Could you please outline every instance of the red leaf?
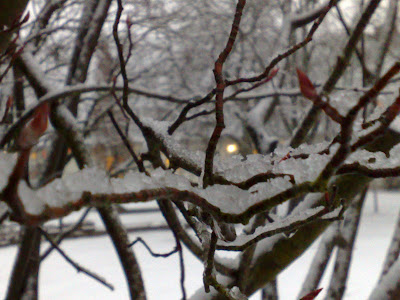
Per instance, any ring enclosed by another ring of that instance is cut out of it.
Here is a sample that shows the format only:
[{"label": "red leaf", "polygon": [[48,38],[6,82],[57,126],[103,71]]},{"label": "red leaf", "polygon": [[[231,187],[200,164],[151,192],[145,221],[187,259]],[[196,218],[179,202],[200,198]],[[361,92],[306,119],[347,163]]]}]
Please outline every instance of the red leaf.
[{"label": "red leaf", "polygon": [[263,80],[262,79],[262,83],[266,83],[272,79],[277,74],[279,70],[279,68],[275,68],[271,70],[267,77]]},{"label": "red leaf", "polygon": [[48,123],[48,119],[49,107],[47,103],[45,103],[36,108],[31,124],[30,122],[32,128],[35,132],[41,136],[46,130],[47,128]]},{"label": "red leaf", "polygon": [[270,80],[278,73],[279,69],[280,68],[275,68],[271,70],[268,77],[267,76],[268,80]]},{"label": "red leaf", "polygon": [[312,291],[300,299],[301,300],[312,300],[316,298],[318,294],[322,291],[322,288],[318,289],[317,289],[313,291]]},{"label": "red leaf", "polygon": [[299,82],[300,90],[303,96],[308,99],[314,101],[318,96],[318,94],[313,84],[306,74],[300,70],[298,69],[296,69]]},{"label": "red leaf", "polygon": [[48,118],[49,108],[47,103],[44,103],[36,108],[32,118],[25,126],[21,131],[18,137],[17,142],[17,146],[23,149],[28,149],[34,146],[38,141],[41,136],[46,131],[48,123]]}]

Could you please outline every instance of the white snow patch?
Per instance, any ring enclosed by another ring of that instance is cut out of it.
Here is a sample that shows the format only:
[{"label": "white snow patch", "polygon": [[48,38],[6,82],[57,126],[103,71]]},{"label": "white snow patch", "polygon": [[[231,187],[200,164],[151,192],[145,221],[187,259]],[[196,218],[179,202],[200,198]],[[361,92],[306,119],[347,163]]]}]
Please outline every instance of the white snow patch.
[{"label": "white snow patch", "polygon": [[[264,226],[259,227],[251,234],[243,234],[238,236],[235,241],[227,243],[223,241],[219,242],[219,245],[232,246],[241,246],[257,237],[260,234],[276,230],[280,228],[286,227],[298,221],[305,220],[310,217],[322,211],[325,207],[319,207],[311,209],[306,211],[292,215],[280,220],[277,220],[273,223],[269,223]],[[337,216],[337,211],[336,214]]]},{"label": "white snow patch", "polygon": [[19,184],[18,189],[18,193],[21,199],[23,205],[27,213],[29,213],[33,215],[37,215],[41,214],[44,210],[45,208],[45,204],[42,199],[38,197],[37,193],[27,186],[26,182],[22,180]]},{"label": "white snow patch", "polygon": [[4,153],[6,152],[0,151],[0,191],[7,185],[9,176],[10,176],[16,163],[16,154]]}]

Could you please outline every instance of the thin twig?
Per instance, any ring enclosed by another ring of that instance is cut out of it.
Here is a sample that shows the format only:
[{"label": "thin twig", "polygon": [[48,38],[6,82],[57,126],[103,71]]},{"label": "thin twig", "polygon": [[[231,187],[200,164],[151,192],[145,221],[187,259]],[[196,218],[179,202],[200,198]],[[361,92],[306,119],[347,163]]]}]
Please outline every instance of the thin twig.
[{"label": "thin twig", "polygon": [[77,270],[77,272],[81,272],[85,274],[99,282],[113,291],[115,287],[100,276],[89,270],[81,266],[77,263],[75,262],[61,249],[59,247],[53,240],[47,232],[40,227],[38,227],[38,228],[41,233],[50,244],[59,252],[61,256]]},{"label": "thin twig", "polygon": [[117,131],[122,141],[134,160],[140,172],[145,173],[146,173],[146,171],[142,161],[140,160],[134,151],[127,138],[123,133],[113,115],[112,111],[110,110],[109,109],[107,113],[114,127]]},{"label": "thin twig", "polygon": [[177,207],[183,216],[198,238],[200,236],[195,222],[191,216],[190,216],[183,203],[178,201],[174,201],[175,206]]},{"label": "thin twig", "polygon": [[206,260],[206,266],[204,272],[203,279],[205,291],[208,293],[210,292],[210,285],[212,285],[211,277],[212,278],[213,277],[214,263],[214,257],[216,249],[218,238],[215,232],[213,231],[211,235],[211,238],[209,242],[209,246]]},{"label": "thin twig", "polygon": [[326,7],[318,18],[314,23],[305,39],[284,52],[278,55],[274,58],[260,75],[252,77],[246,78],[241,78],[234,80],[230,81],[226,81],[226,85],[229,86],[247,82],[248,83],[254,82],[258,82],[268,77],[273,68],[275,68],[279,62],[293,54],[297,51],[305,46],[310,42],[311,42],[314,34],[320,25],[331,8],[336,4],[337,0],[331,0],[329,4]]},{"label": "thin twig", "polygon": [[[88,208],[87,208],[80,218],[75,224],[73,227],[56,237],[56,239],[54,240],[54,244],[55,243],[58,245],[67,237],[78,229],[81,225],[87,216],[91,209],[91,207],[90,207]],[[40,260],[41,261],[42,261],[55,249],[52,245],[41,255]]]},{"label": "thin twig", "polygon": [[0,226],[7,218],[8,216],[9,218],[10,213],[7,211],[4,213],[3,214],[0,218]]},{"label": "thin twig", "polygon": [[225,47],[219,56],[215,63],[213,72],[216,83],[216,101],[215,105],[216,123],[214,130],[208,144],[206,151],[206,156],[204,164],[204,169],[203,186],[206,187],[213,184],[213,174],[214,156],[218,142],[222,132],[225,127],[223,109],[224,101],[224,95],[225,87],[227,86],[223,75],[223,70],[224,64],[231,52],[235,43],[239,30],[243,10],[247,0],[239,0],[237,4],[234,18],[231,29],[230,35]]},{"label": "thin twig", "polygon": [[121,43],[120,42],[118,31],[118,27],[122,13],[123,9],[122,2],[121,0],[117,0],[118,6],[118,7],[115,20],[113,27],[113,35],[117,48],[119,61],[120,63],[120,69],[123,80],[123,95],[122,97],[124,106],[125,105],[127,105],[128,101],[128,93],[129,83],[126,71],[126,66],[125,59],[123,53],[123,48]]},{"label": "thin twig", "polygon": [[[339,80],[342,76],[349,65],[349,62],[356,47],[357,43],[360,39],[370,19],[375,11],[381,0],[372,0],[370,2],[360,18],[356,26],[348,40],[342,52],[342,55],[338,57],[336,64],[322,88],[321,94],[325,95],[329,95],[332,91]],[[303,120],[293,136],[290,143],[290,147],[296,148],[304,141],[307,135],[316,122],[321,111],[317,105],[313,105]]]},{"label": "thin twig", "polygon": [[196,101],[189,101],[185,107],[182,110],[180,114],[174,123],[170,126],[168,130],[168,134],[172,135],[179,126],[184,122],[185,122],[187,113],[192,109],[210,101],[211,101],[215,94],[215,90],[210,91],[205,97]]},{"label": "thin twig", "polygon": [[175,233],[176,232],[172,231],[175,239],[176,245],[174,249],[169,252],[165,253],[157,253],[153,251],[152,250],[143,239],[139,237],[128,246],[131,247],[138,243],[141,243],[153,257],[160,258],[158,257],[166,258],[176,253],[178,253],[179,257],[180,267],[181,272],[180,279],[180,283],[182,294],[182,300],[186,300],[187,296],[186,295],[186,291],[184,286],[185,276],[184,262],[183,255],[183,251],[179,238]]},{"label": "thin twig", "polygon": [[172,230],[172,232],[174,236],[176,244],[176,249],[178,250],[180,269],[180,284],[182,295],[182,300],[186,300],[187,299],[186,290],[184,285],[185,279],[185,269],[183,253],[183,249],[180,241],[178,236],[175,231]]},{"label": "thin twig", "polygon": [[127,246],[132,247],[136,244],[139,243],[140,243],[144,246],[153,257],[159,257],[166,258],[172,255],[177,252],[178,252],[178,247],[176,247],[172,250],[170,252],[164,253],[157,253],[152,251],[152,250],[142,238],[138,237],[138,238]]}]

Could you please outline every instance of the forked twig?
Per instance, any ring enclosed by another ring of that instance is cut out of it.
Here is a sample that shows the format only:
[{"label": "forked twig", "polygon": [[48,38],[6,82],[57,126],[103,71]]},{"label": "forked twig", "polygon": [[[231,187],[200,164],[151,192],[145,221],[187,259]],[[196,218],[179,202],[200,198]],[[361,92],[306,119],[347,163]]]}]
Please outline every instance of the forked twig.
[{"label": "forked twig", "polygon": [[77,270],[77,272],[81,272],[101,283],[103,285],[107,287],[111,290],[113,291],[114,290],[114,286],[106,281],[105,279],[91,271],[83,267],[77,263],[72,260],[53,240],[47,232],[40,227],[38,227],[38,228],[41,233],[45,238],[63,258]]}]

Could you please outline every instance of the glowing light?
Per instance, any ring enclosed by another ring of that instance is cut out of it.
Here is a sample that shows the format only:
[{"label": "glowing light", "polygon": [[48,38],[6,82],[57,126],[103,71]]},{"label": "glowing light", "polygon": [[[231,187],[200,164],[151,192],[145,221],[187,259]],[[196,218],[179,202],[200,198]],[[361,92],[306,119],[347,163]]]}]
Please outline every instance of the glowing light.
[{"label": "glowing light", "polygon": [[226,148],[227,152],[230,153],[236,152],[238,149],[237,145],[235,144],[229,144]]}]

